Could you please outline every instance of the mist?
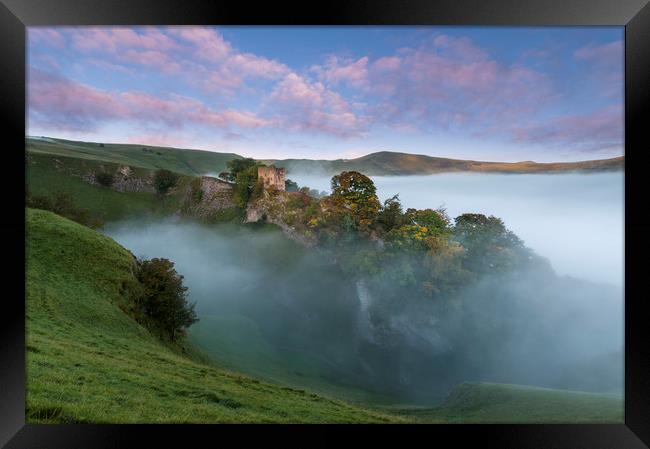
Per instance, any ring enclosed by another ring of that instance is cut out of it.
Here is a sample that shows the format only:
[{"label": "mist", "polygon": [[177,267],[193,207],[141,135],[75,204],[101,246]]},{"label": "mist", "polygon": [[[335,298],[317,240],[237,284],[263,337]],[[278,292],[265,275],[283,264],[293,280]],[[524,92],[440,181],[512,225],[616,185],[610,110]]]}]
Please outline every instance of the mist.
[{"label": "mist", "polygon": [[[303,248],[271,226],[206,225],[176,219],[127,221],[107,224],[104,232],[141,258],[166,257],[175,263],[177,271],[185,277],[190,302],[195,302],[200,321],[190,328],[189,339],[222,366],[293,386],[300,386],[346,399],[390,403],[437,404],[456,384],[468,380],[526,384],[583,391],[622,392],[623,385],[622,194],[622,175],[511,175],[502,177],[489,175],[441,175],[435,177],[399,178],[374,178],[382,200],[399,192],[404,207],[437,207],[444,204],[452,217],[464,212],[482,212],[502,217],[507,225],[542,255],[549,258],[555,271],[576,277],[558,277],[546,271],[484,277],[443,301],[433,301],[397,287],[382,277],[355,279],[348,276],[320,250]],[[327,186],[291,176],[302,185],[325,190]]]},{"label": "mist", "polygon": [[[464,213],[479,213],[496,216],[504,220],[507,227],[525,241],[526,245],[548,259],[558,274],[622,286],[624,274],[624,195],[624,173],[580,174],[486,174],[461,173],[413,176],[372,177],[381,201],[398,194],[405,209],[411,207],[420,209],[444,206],[452,219]],[[331,177],[309,173],[291,172],[287,176],[302,186],[329,191]]]}]

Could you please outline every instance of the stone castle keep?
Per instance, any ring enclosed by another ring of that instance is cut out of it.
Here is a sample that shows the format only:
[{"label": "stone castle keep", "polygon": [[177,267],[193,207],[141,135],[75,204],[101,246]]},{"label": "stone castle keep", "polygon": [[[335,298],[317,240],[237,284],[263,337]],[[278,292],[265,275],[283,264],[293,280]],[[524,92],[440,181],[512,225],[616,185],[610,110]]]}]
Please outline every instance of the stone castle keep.
[{"label": "stone castle keep", "polygon": [[285,189],[285,168],[277,168],[274,166],[259,166],[258,169],[258,180],[262,181],[264,188],[273,188],[277,190],[284,191]]}]

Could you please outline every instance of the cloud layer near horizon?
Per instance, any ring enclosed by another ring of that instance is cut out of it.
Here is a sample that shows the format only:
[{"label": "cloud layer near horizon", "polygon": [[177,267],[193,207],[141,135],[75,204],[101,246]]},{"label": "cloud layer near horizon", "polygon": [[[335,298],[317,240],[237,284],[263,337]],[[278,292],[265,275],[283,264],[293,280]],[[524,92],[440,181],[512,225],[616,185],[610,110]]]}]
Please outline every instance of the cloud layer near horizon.
[{"label": "cloud layer near horizon", "polygon": [[423,148],[449,136],[472,142],[525,147],[530,152],[571,155],[579,159],[623,154],[622,85],[622,40],[594,41],[570,49],[563,59],[549,49],[531,48],[509,59],[481,46],[481,42],[466,36],[436,31],[422,34],[412,45],[384,46],[368,54],[352,54],[319,47],[310,61],[297,62],[289,56],[293,48],[286,48],[286,59],[239,50],[215,27],[84,27],[76,28],[29,28],[28,133],[90,138],[97,140],[215,148],[215,143],[242,141],[253,155],[261,142],[275,142],[287,146],[313,146],[325,159],[362,142],[394,142],[402,138]]}]

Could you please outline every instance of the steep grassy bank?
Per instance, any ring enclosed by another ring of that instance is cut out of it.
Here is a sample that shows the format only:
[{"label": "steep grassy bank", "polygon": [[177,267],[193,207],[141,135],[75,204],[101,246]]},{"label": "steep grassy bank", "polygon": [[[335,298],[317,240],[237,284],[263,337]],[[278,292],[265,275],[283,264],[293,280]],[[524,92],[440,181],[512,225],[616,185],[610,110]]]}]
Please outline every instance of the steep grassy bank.
[{"label": "steep grassy bank", "polygon": [[49,212],[27,209],[27,261],[27,422],[93,422],[106,423],[151,422],[388,422],[401,421],[398,417],[357,407],[298,389],[271,384],[213,367],[181,353],[180,349],[165,346],[120,310],[119,305],[128,295],[128,288],[133,279],[133,258],[129,252],[107,237]]}]

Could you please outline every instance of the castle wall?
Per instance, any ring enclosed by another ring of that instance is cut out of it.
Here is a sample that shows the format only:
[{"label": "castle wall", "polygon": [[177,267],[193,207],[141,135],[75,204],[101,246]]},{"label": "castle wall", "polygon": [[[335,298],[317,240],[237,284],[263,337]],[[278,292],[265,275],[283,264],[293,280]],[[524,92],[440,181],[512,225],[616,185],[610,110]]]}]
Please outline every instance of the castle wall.
[{"label": "castle wall", "polygon": [[273,166],[269,166],[267,167],[258,167],[258,178],[263,184],[264,188],[273,188],[280,191],[285,191],[285,168],[277,168]]}]

